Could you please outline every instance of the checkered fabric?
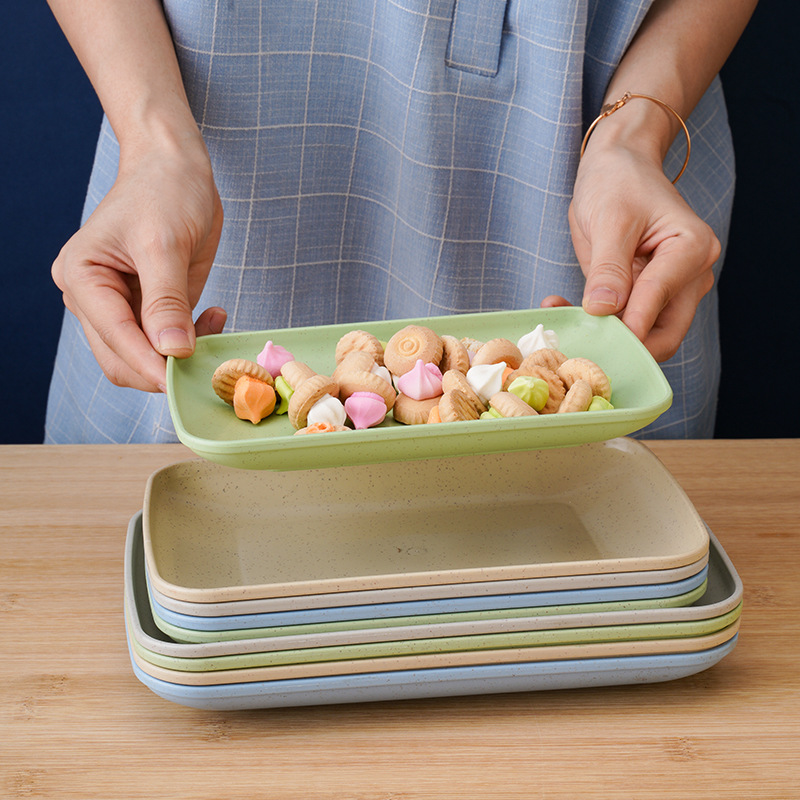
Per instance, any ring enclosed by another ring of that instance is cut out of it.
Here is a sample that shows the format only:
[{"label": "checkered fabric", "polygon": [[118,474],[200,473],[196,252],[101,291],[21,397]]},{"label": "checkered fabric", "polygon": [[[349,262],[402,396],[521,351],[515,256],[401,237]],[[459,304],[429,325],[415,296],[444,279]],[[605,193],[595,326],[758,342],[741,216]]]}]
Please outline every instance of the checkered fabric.
[{"label": "checkered fabric", "polygon": [[[214,304],[228,309],[230,331],[537,307],[546,295],[556,293],[580,303],[583,281],[571,244],[566,216],[583,132],[598,112],[606,85],[649,5],[648,0],[178,0],[164,0],[191,104],[212,157],[226,220],[214,267],[198,309]],[[175,440],[164,398],[114,387],[101,375],[75,318],[66,313],[48,407],[47,442],[147,442]],[[664,370],[675,391],[675,405],[644,435],[679,437],[712,436],[719,371],[716,293],[705,298],[686,342]],[[725,243],[733,194],[733,156],[723,96],[717,80],[688,122],[693,138],[692,162],[677,187]],[[85,209],[87,216],[113,184],[119,148],[107,123],[103,124]],[[677,140],[664,165],[674,175],[683,161],[683,142]]]}]

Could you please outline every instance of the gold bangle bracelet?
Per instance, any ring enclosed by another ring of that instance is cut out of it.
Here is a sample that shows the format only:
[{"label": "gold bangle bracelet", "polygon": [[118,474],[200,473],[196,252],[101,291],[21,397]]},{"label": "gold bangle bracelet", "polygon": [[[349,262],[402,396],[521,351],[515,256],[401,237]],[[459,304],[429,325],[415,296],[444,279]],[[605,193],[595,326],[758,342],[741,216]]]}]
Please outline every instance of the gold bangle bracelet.
[{"label": "gold bangle bracelet", "polygon": [[672,181],[674,185],[683,174],[688,164],[691,152],[691,138],[687,127],[684,121],[674,108],[659,99],[648,95],[626,92],[618,101],[604,105],[601,109],[601,113],[590,125],[583,139],[580,150],[580,155],[582,159],[589,138],[600,121],[609,116],[626,104],[630,99],[637,98],[649,100],[659,105],[673,115],[678,121],[685,135],[687,144],[684,163],[678,174]]}]

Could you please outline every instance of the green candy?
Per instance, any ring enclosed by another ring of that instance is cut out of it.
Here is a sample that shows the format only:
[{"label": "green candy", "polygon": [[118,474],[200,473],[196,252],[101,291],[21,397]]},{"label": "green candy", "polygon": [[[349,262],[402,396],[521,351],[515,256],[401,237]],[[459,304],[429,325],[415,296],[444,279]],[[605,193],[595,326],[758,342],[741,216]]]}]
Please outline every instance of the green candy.
[{"label": "green candy", "polygon": [[294,391],[281,374],[275,380],[274,388],[278,397],[278,403],[274,411],[275,414],[282,414],[287,413],[288,409],[289,401]]},{"label": "green candy", "polygon": [[497,410],[491,407],[480,415],[480,419],[500,419],[504,417],[500,414]]},{"label": "green candy", "polygon": [[609,410],[615,407],[607,400],[601,396],[595,395],[592,400],[587,410],[591,411],[604,410]]},{"label": "green candy", "polygon": [[531,376],[519,376],[510,383],[508,387],[508,391],[516,395],[537,411],[541,411],[547,402],[549,395],[549,386],[545,380]]}]

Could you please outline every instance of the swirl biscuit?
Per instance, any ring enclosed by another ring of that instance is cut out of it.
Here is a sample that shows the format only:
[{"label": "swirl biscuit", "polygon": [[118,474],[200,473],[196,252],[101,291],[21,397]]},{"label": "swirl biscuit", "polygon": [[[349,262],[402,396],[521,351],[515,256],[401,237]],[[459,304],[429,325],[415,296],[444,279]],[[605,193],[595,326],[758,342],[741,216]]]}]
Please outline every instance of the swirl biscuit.
[{"label": "swirl biscuit", "polygon": [[384,364],[392,374],[399,377],[413,368],[417,360],[422,360],[425,364],[432,363],[438,366],[443,352],[443,344],[441,338],[433,331],[427,327],[411,324],[396,332],[387,342],[384,352]]}]

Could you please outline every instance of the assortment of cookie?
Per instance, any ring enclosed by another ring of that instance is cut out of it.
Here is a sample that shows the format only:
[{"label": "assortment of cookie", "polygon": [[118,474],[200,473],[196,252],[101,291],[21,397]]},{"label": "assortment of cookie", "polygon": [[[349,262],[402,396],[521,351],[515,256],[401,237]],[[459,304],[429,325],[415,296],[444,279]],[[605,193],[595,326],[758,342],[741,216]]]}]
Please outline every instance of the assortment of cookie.
[{"label": "assortment of cookie", "polygon": [[269,340],[255,361],[239,358],[227,360],[215,370],[211,383],[217,395],[232,407],[238,417],[256,424],[273,414],[286,414],[297,434],[357,430],[377,426],[391,413],[395,421],[407,425],[579,412],[612,408],[610,380],[600,366],[585,357],[569,357],[558,349],[558,335],[539,326],[515,343],[500,337],[485,342],[439,334],[425,326],[412,323],[397,331],[385,344],[364,330],[352,330],[337,342],[333,356],[334,367],[330,375],[319,374],[282,347]]}]

